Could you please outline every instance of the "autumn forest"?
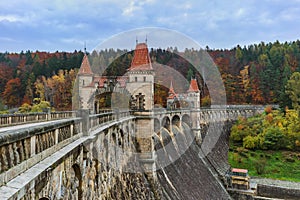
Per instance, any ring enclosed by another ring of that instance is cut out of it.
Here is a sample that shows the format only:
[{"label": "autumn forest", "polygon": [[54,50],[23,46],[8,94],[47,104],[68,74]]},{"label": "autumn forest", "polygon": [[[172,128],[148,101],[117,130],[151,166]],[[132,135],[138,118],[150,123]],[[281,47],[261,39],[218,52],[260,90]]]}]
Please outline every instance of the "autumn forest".
[{"label": "autumn forest", "polygon": [[[260,43],[242,47],[238,45],[234,48],[229,50],[217,50],[206,47],[207,51],[219,69],[226,89],[227,100],[228,104],[279,104],[281,108],[292,107],[292,102],[286,90],[287,82],[294,72],[300,72],[300,41],[281,43],[277,41],[272,43]],[[82,60],[84,53],[80,51],[76,51],[71,53],[61,52],[50,53],[44,52],[35,52],[27,51],[18,53],[0,53],[0,111],[8,109],[17,108],[23,105],[32,106],[38,102],[47,101],[51,107],[56,110],[70,110],[72,107],[71,96],[72,98],[72,87]],[[91,52],[91,64],[93,70],[104,68],[110,63],[112,65],[107,68],[105,73],[118,75],[124,73],[129,66],[133,53],[133,51],[109,49],[98,53]],[[209,92],[205,90],[205,84],[202,78],[197,76],[195,70],[186,62],[181,62],[177,55],[169,52],[176,52],[177,48],[171,48],[167,50],[157,49],[150,49],[150,57],[157,62],[171,67],[178,71],[188,79],[194,76],[200,80],[200,87],[203,88],[202,95],[202,105],[206,105],[209,98]],[[197,56],[201,50],[187,49],[182,53],[187,57]],[[167,88],[158,89],[156,86],[156,96],[163,97],[167,97]],[[110,62],[119,56],[121,58],[111,63]],[[165,101],[162,99],[156,98],[156,101]],[[157,102],[163,105],[165,102]]]}]

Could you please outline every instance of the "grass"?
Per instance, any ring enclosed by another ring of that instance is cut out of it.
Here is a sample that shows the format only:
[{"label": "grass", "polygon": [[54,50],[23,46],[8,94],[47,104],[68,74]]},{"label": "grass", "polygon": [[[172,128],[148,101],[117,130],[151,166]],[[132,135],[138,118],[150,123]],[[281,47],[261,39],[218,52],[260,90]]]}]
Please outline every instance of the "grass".
[{"label": "grass", "polygon": [[242,148],[237,148],[229,151],[229,162],[233,168],[241,168],[248,169],[250,176],[260,177],[291,181],[300,182],[300,152],[282,151],[264,151],[260,150],[252,151]]}]

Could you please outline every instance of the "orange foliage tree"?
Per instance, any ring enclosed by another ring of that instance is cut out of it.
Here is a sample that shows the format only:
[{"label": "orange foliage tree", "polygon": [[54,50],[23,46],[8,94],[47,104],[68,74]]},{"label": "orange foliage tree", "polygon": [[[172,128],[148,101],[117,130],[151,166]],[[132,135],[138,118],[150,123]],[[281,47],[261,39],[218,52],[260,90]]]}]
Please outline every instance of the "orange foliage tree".
[{"label": "orange foliage tree", "polygon": [[20,95],[21,82],[19,78],[15,78],[8,81],[5,87],[5,89],[2,95],[4,101],[6,105],[10,107],[10,108],[15,107],[20,105],[22,98]]}]

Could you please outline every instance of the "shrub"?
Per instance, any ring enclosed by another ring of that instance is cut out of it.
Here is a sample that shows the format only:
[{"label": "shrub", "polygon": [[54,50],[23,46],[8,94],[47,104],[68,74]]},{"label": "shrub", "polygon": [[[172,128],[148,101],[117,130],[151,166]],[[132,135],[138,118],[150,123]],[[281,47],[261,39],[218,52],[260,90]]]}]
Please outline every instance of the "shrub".
[{"label": "shrub", "polygon": [[45,109],[50,108],[50,103],[46,101],[42,101],[38,104],[36,104],[32,106],[31,111],[32,112],[43,112],[44,110]]},{"label": "shrub", "polygon": [[24,103],[24,105],[23,103],[21,107],[19,107],[19,112],[22,113],[27,113],[31,111],[31,105],[27,104],[29,103]]},{"label": "shrub", "polygon": [[260,159],[254,162],[254,166],[256,170],[257,174],[258,174],[260,175],[265,173],[265,169],[266,165],[267,162],[265,158],[260,158]]},{"label": "shrub", "polygon": [[243,139],[243,147],[249,149],[255,149],[257,147],[257,143],[256,138],[249,135]]},{"label": "shrub", "polygon": [[201,101],[201,106],[206,107],[211,105],[211,100],[209,96],[206,96],[202,98]]},{"label": "shrub", "polygon": [[277,150],[281,148],[285,147],[285,137],[281,130],[277,127],[273,128],[269,128],[266,133],[264,139],[264,141],[263,146],[267,149],[273,150]]},{"label": "shrub", "polygon": [[265,112],[268,114],[272,112],[272,108],[269,104],[267,107],[266,105]]}]

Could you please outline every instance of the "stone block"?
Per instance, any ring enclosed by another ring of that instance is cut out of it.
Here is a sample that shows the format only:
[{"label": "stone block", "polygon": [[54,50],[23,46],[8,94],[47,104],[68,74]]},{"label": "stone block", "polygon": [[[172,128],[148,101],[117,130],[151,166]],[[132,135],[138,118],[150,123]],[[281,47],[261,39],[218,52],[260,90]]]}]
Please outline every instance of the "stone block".
[{"label": "stone block", "polygon": [[42,160],[41,158],[41,154],[38,154],[30,158],[26,161],[27,166],[27,170],[28,169]]},{"label": "stone block", "polygon": [[21,164],[15,166],[7,171],[6,174],[6,182],[10,181],[11,180],[17,176],[25,171],[27,167],[26,162],[24,162],[20,163]]},{"label": "stone block", "polygon": [[4,172],[0,174],[0,186],[2,186],[6,183],[5,179],[6,173]]},{"label": "stone block", "polygon": [[13,200],[14,199],[18,199],[17,196],[18,189],[10,187],[4,186],[0,188],[1,199],[9,199]]}]

